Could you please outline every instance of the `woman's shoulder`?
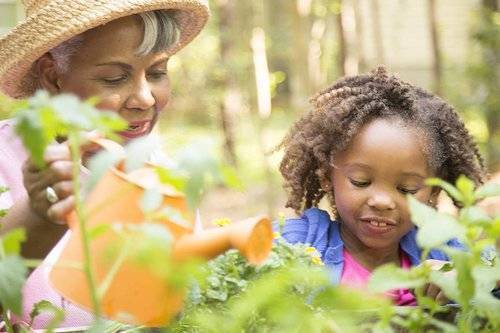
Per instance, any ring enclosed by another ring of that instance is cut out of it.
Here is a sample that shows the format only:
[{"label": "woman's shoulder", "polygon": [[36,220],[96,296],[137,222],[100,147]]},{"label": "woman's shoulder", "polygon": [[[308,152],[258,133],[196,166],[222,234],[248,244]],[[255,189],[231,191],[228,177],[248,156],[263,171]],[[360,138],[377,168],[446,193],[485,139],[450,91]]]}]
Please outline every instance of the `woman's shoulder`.
[{"label": "woman's shoulder", "polygon": [[326,211],[316,208],[310,208],[303,212],[302,217],[287,219],[281,231],[282,237],[287,241],[291,243],[300,243],[309,244],[315,247],[320,244],[327,243],[328,237],[328,231],[333,222]]}]

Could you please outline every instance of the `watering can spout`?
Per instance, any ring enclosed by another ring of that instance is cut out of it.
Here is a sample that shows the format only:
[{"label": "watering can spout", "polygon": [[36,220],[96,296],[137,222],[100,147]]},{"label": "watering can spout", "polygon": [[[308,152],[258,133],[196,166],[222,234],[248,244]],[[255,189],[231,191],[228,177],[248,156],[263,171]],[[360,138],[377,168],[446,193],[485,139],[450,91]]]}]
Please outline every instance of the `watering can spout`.
[{"label": "watering can spout", "polygon": [[249,263],[255,264],[259,264],[266,259],[271,249],[273,237],[271,223],[269,219],[262,217],[260,218],[251,218],[220,228],[206,229],[198,233],[188,234],[181,237],[174,243],[172,256],[176,260],[181,260],[193,257],[204,258],[212,258],[222,253],[231,248],[239,250]]}]

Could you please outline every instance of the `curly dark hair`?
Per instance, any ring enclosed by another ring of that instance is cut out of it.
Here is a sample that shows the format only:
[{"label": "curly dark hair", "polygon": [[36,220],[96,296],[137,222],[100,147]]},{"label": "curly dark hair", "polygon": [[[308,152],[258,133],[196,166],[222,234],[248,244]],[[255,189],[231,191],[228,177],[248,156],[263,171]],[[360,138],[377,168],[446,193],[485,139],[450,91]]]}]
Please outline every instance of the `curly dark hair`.
[{"label": "curly dark hair", "polygon": [[370,73],[342,78],[310,99],[314,108],[294,124],[278,148],[284,150],[284,156],[280,165],[280,171],[284,178],[284,186],[288,193],[287,207],[291,207],[298,213],[303,210],[317,205],[327,193],[334,208],[333,189],[328,194],[321,186],[321,179],[329,179],[331,164],[335,155],[344,150],[363,125],[380,118],[394,118],[403,122],[406,126],[424,131],[425,142],[424,149],[432,169],[436,171],[437,176],[454,184],[459,175],[463,174],[473,180],[476,185],[482,184],[487,176],[484,162],[475,143],[456,111],[442,99],[422,89],[405,82],[387,72],[382,66]]}]

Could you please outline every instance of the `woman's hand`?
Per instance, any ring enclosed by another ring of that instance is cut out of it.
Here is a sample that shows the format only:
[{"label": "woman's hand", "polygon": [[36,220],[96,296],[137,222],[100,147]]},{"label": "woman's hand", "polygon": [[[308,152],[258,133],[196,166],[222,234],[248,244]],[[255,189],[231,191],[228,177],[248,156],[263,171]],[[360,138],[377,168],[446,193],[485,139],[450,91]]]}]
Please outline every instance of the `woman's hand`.
[{"label": "woman's hand", "polygon": [[[24,164],[23,169],[24,185],[28,194],[32,210],[41,217],[56,224],[65,224],[68,213],[72,211],[75,205],[73,192],[72,173],[73,163],[71,160],[70,150],[67,144],[54,143],[48,146],[44,154],[44,159],[46,164],[46,168],[40,169],[34,164],[32,159],[28,159]],[[53,190],[55,196],[47,194]]]}]

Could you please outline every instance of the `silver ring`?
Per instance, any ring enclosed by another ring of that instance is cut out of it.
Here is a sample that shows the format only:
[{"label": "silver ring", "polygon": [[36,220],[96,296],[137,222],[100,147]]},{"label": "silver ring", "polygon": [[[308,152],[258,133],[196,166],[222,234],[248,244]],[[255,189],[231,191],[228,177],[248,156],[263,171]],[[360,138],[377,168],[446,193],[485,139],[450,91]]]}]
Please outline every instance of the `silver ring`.
[{"label": "silver ring", "polygon": [[57,194],[54,189],[50,186],[48,186],[45,191],[47,201],[50,203],[54,204],[55,203],[60,200]]}]

